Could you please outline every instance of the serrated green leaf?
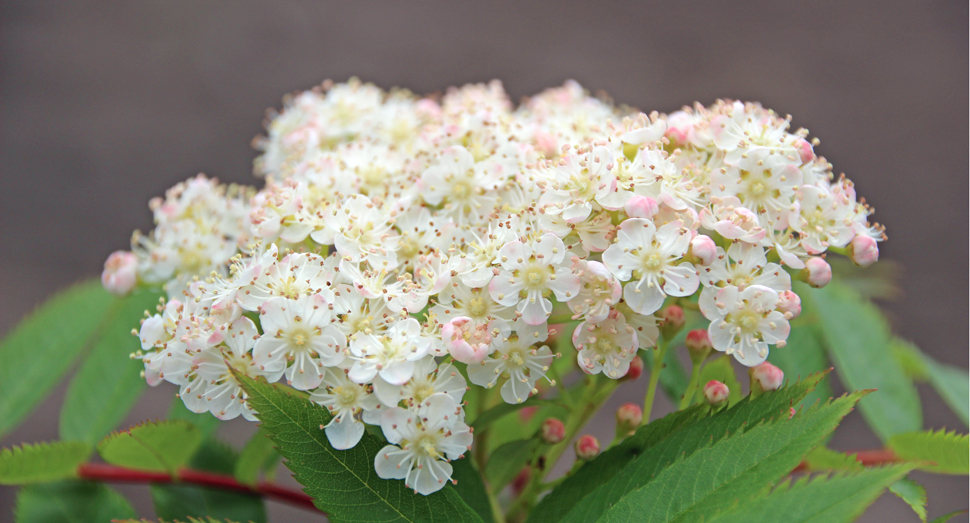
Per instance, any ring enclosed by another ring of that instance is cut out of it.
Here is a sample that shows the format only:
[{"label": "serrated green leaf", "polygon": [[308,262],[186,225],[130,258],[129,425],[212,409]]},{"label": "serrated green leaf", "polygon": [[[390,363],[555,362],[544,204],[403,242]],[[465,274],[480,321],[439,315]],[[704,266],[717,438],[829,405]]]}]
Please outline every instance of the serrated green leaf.
[{"label": "serrated green leaf", "polygon": [[885,441],[895,434],[917,430],[922,427],[922,413],[918,395],[913,383],[896,360],[887,353],[891,338],[887,322],[877,307],[834,279],[830,284],[823,288],[799,293],[803,301],[814,300],[822,332],[831,357],[836,364],[836,371],[848,389],[877,389],[879,393],[871,395],[860,403],[860,410],[872,429]]},{"label": "serrated green leaf", "polygon": [[62,482],[33,485],[21,488],[18,493],[15,510],[15,523],[101,523],[117,519],[135,518],[135,511],[123,495],[101,483],[81,481],[66,481]]},{"label": "serrated green leaf", "polygon": [[537,445],[538,441],[534,438],[511,441],[502,445],[489,454],[489,459],[485,467],[485,477],[494,492],[498,492],[515,478],[527,463]]},{"label": "serrated green leaf", "polygon": [[473,509],[484,522],[494,521],[493,508],[480,472],[475,467],[472,459],[462,459],[453,462],[453,479],[457,482],[453,487],[469,507]]},{"label": "serrated green leaf", "polygon": [[[616,522],[625,521],[658,522],[684,522],[705,520],[738,503],[743,504],[762,495],[775,481],[789,473],[802,459],[804,455],[834,429],[842,419],[866,393],[857,392],[801,413],[790,420],[784,419],[761,424],[747,431],[740,430],[689,455],[657,456],[648,451],[622,470],[618,476],[602,487],[599,494],[573,509],[564,521],[570,522],[585,521]],[[660,463],[653,461],[659,457]]]},{"label": "serrated green leaf", "polygon": [[[226,519],[259,523],[263,523],[267,520],[263,498],[256,495],[222,489],[183,484],[174,483],[154,485],[150,487],[156,515],[162,518],[175,519],[211,517],[220,520]],[[236,453],[228,446],[211,438],[206,438],[198,449],[189,464],[192,469],[223,474],[232,474],[237,458]]]},{"label": "serrated green leaf", "polygon": [[607,484],[626,471],[625,467],[635,461],[640,464],[640,479],[645,480],[658,472],[663,465],[681,456],[689,455],[730,433],[751,429],[766,420],[778,418],[787,419],[791,405],[796,404],[820,382],[826,373],[819,373],[775,391],[764,394],[753,400],[747,397],[734,406],[709,417],[701,417],[708,411],[705,404],[669,415],[640,428],[635,434],[583,466],[538,503],[529,518],[529,522],[561,521],[571,509],[582,504],[601,503]]},{"label": "serrated green leaf", "polygon": [[154,309],[163,293],[146,290],[137,290],[126,297],[117,299],[106,314],[97,340],[70,384],[60,414],[59,434],[62,440],[79,440],[94,445],[122,421],[146,388],[146,381],[140,376],[144,365],[138,360],[132,359],[128,356],[140,348],[139,339],[131,334],[132,328],[137,327],[145,311]]},{"label": "serrated green leaf", "polygon": [[934,519],[931,523],[946,523],[955,516],[967,513],[967,509],[960,510],[954,511]]},{"label": "serrated green leaf", "polygon": [[941,431],[911,432],[894,436],[887,442],[887,446],[901,459],[911,461],[920,462],[919,469],[927,471],[948,474],[967,475],[970,471],[970,437],[965,434]]},{"label": "serrated green leaf", "polygon": [[856,471],[864,469],[864,466],[856,459],[855,455],[851,455],[844,453],[831,450],[823,446],[819,446],[812,450],[805,458],[803,462],[807,471]]},{"label": "serrated green leaf", "polygon": [[699,379],[699,385],[695,395],[695,403],[702,403],[704,400],[704,385],[710,381],[715,380],[725,384],[729,389],[728,401],[729,405],[734,405],[743,397],[741,384],[737,379],[733,363],[733,357],[727,356],[719,356],[710,360],[702,367]]},{"label": "serrated green leaf", "polygon": [[135,469],[170,473],[174,475],[178,469],[188,463],[202,442],[202,435],[199,430],[187,422],[179,420],[140,424],[124,431],[112,434],[99,443],[98,452],[105,461],[111,464]]},{"label": "serrated green leaf", "polygon": [[82,442],[54,442],[50,443],[25,444],[20,447],[6,448],[0,450],[0,485],[22,485],[47,482],[77,477],[78,466],[86,461],[91,452],[91,447]]},{"label": "serrated green leaf", "polygon": [[793,485],[787,481],[765,497],[737,507],[713,518],[707,523],[774,523],[780,521],[788,523],[847,523],[856,519],[884,490],[887,486],[905,475],[911,468],[904,466],[865,469],[861,472],[831,476],[805,477]]},{"label": "serrated green leaf", "polygon": [[380,479],[374,469],[374,460],[383,443],[366,433],[353,449],[335,451],[319,427],[328,423],[331,417],[326,409],[305,399],[296,397],[262,382],[258,382],[243,376],[236,376],[249,397],[249,403],[287,461],[286,465],[314,499],[314,504],[326,513],[333,522],[354,521],[382,522],[397,521],[465,521],[480,522],[481,518],[463,501],[452,485],[448,485],[440,491],[428,496],[417,495],[405,486],[403,481]]},{"label": "serrated green leaf", "polygon": [[45,302],[16,326],[0,343],[0,413],[0,436],[13,429],[51,389],[54,385],[62,382],[62,378],[76,358],[89,343],[88,339],[97,332],[103,315],[113,301],[113,297],[103,289],[98,280],[88,280],[61,292]]},{"label": "serrated green leaf", "polygon": [[247,442],[236,461],[233,475],[243,484],[253,485],[257,483],[259,472],[265,468],[269,462],[274,462],[278,455],[272,440],[264,429],[260,428]]},{"label": "serrated green leaf", "polygon": [[[793,325],[785,347],[771,349],[767,360],[781,369],[785,374],[786,379],[792,380],[831,368],[817,325],[813,323],[809,325]],[[827,382],[823,381],[795,407],[807,407],[819,401],[824,401],[833,396],[832,390]]]},{"label": "serrated green leaf", "polygon": [[911,507],[923,523],[927,522],[927,494],[925,488],[916,482],[906,478],[902,478],[889,486],[889,490],[895,494]]}]

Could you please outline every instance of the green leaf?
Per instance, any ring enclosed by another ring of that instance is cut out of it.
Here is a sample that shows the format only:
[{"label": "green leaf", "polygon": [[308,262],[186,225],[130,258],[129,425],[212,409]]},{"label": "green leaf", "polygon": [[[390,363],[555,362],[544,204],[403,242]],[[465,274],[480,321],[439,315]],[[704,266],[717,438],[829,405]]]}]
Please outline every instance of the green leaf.
[{"label": "green leaf", "polygon": [[906,478],[902,478],[889,486],[889,490],[899,497],[913,509],[923,523],[927,522],[927,494],[925,488],[916,482]]},{"label": "green leaf", "polygon": [[966,508],[961,510],[957,510],[934,519],[931,523],[946,523],[952,518],[957,515],[964,514],[968,512]]},{"label": "green leaf", "polygon": [[924,360],[924,356],[918,348],[910,342],[899,338],[893,338],[889,347],[891,353],[909,377],[918,382],[927,381],[930,371]]},{"label": "green leaf", "polygon": [[690,409],[674,413],[646,425],[615,447],[606,451],[582,467],[539,502],[532,513],[529,522],[561,521],[572,508],[589,503],[600,503],[603,490],[634,461],[643,465],[652,463],[654,467],[645,466],[640,473],[643,480],[652,476],[665,464],[681,456],[689,455],[730,433],[747,430],[766,420],[778,418],[787,419],[791,405],[795,404],[816,387],[826,373],[819,373],[775,391],[764,394],[753,400],[747,397],[734,406],[709,417],[702,417],[708,410],[706,405],[698,405]]},{"label": "green leaf", "polygon": [[865,268],[854,265],[849,259],[841,257],[828,257],[826,261],[830,263],[834,273],[838,279],[867,299],[874,299],[893,300],[899,297],[902,292],[899,284],[902,274],[902,268],[900,264],[891,260],[880,260],[880,263]]},{"label": "green leaf", "polygon": [[315,505],[326,513],[332,521],[428,521],[438,519],[450,521],[481,521],[480,517],[464,502],[453,486],[448,485],[440,491],[428,496],[415,495],[401,480],[385,480],[377,477],[374,467],[374,459],[383,445],[377,438],[366,433],[353,449],[335,451],[319,427],[328,423],[331,417],[326,409],[305,399],[294,396],[263,382],[257,382],[247,377],[236,375],[249,397],[249,402],[266,430],[270,433],[286,463],[298,481],[305,486],[305,491],[314,498]]},{"label": "green leaf", "polygon": [[831,432],[866,392],[848,395],[821,406],[812,408],[790,420],[784,419],[762,424],[747,431],[740,430],[689,455],[657,455],[649,451],[639,457],[599,490],[598,495],[590,496],[567,515],[566,521],[602,521],[682,522],[705,520],[738,503],[743,504],[761,495],[778,479],[786,475],[799,464],[805,454]]},{"label": "green leaf", "polygon": [[489,522],[494,521],[493,510],[482,476],[475,467],[472,459],[463,459],[452,462],[453,470],[453,479],[457,482],[453,487],[460,496],[479,516],[484,521]]},{"label": "green leaf", "polygon": [[[805,325],[793,326],[788,338],[786,347],[780,348],[774,348],[769,352],[768,361],[780,368],[788,380],[792,380],[831,368],[817,325]],[[807,407],[819,401],[824,401],[833,396],[832,388],[824,380],[795,407]]]},{"label": "green leaf", "polygon": [[538,443],[538,439],[532,438],[511,441],[502,445],[490,453],[488,461],[485,466],[485,477],[494,492],[498,492],[518,475],[531,457]]},{"label": "green leaf", "polygon": [[807,471],[856,471],[864,469],[864,466],[856,459],[855,455],[851,455],[831,450],[823,446],[819,446],[812,450],[805,458],[803,462]]},{"label": "green leaf", "polygon": [[54,385],[62,382],[62,378],[78,355],[88,344],[89,338],[96,333],[105,312],[113,301],[113,297],[103,289],[98,280],[88,280],[59,293],[47,301],[18,324],[0,343],[0,404],[0,436],[12,430],[48,392]]},{"label": "green leaf", "polygon": [[20,489],[17,496],[15,511],[15,522],[20,523],[101,523],[117,519],[135,518],[136,513],[127,500],[118,492],[101,483],[77,481],[66,481],[28,486]]},{"label": "green leaf", "polygon": [[195,413],[188,410],[181,399],[174,395],[167,417],[168,420],[183,420],[195,426],[206,437],[213,436],[218,428],[220,427],[221,421],[209,412],[199,413]]},{"label": "green leaf", "polygon": [[967,435],[941,430],[936,432],[928,431],[899,434],[891,438],[887,443],[888,447],[901,459],[909,461],[921,462],[919,469],[927,471],[948,474],[967,475],[970,471],[970,439]]},{"label": "green leaf", "polygon": [[481,430],[498,420],[512,413],[527,407],[537,407],[557,404],[554,401],[546,400],[534,396],[521,403],[515,404],[511,404],[503,402],[487,410],[475,419],[470,425],[474,430]]},{"label": "green leaf", "polygon": [[942,364],[924,355],[924,361],[929,369],[928,378],[934,388],[963,422],[966,427],[970,416],[970,374],[964,369],[954,366]]},{"label": "green leaf", "polygon": [[77,477],[78,466],[86,461],[91,452],[91,448],[83,442],[52,442],[54,443],[26,444],[20,447],[6,448],[0,450],[0,485],[21,485],[54,481]]},{"label": "green leaf", "polygon": [[727,356],[720,356],[708,361],[702,368],[700,375],[698,388],[695,395],[695,402],[700,403],[704,402],[704,393],[703,388],[706,383],[713,380],[719,381],[727,386],[729,391],[728,400],[729,405],[734,405],[743,397],[741,384],[736,377],[735,370],[733,364],[733,357]]},{"label": "green leaf", "polygon": [[860,297],[857,293],[834,280],[824,288],[800,294],[803,300],[814,300],[822,331],[831,356],[836,364],[836,371],[848,389],[877,389],[879,393],[871,395],[860,403],[860,409],[865,419],[879,437],[885,441],[895,434],[916,430],[922,428],[922,414],[918,395],[912,380],[908,378],[896,359],[886,354],[891,338],[886,321],[876,306]]},{"label": "green leaf", "polygon": [[[188,517],[187,520],[190,523],[238,523],[234,521],[226,519],[216,519],[212,517],[199,518],[193,517]],[[139,519],[128,519],[126,520],[115,520],[115,523],[180,523],[177,521],[168,521],[161,519],[157,520]]]},{"label": "green leaf", "polygon": [[774,523],[782,520],[788,523],[847,523],[854,520],[883,492],[886,487],[905,475],[911,468],[904,466],[865,469],[857,473],[843,474],[830,477],[822,476],[810,477],[806,476],[793,485],[786,481],[767,496],[750,503],[743,504],[712,519],[707,523]]},{"label": "green leaf", "polygon": [[135,469],[170,473],[174,475],[180,468],[189,462],[202,441],[202,434],[193,425],[181,420],[141,424],[111,435],[100,442],[97,451],[106,462],[116,465]]},{"label": "green leaf", "polygon": [[130,359],[129,355],[140,348],[139,339],[131,334],[132,328],[137,327],[146,310],[154,310],[162,294],[145,290],[137,290],[126,297],[117,299],[106,314],[101,329],[100,336],[71,382],[61,409],[59,431],[62,440],[82,440],[93,446],[119,424],[134,405],[146,387],[146,382],[140,375],[144,367],[140,360]]},{"label": "green leaf", "polygon": [[265,429],[260,428],[247,442],[235,464],[233,475],[243,484],[253,485],[257,483],[259,472],[276,461],[278,454],[273,443]]},{"label": "green leaf", "polygon": [[[207,516],[221,520],[225,519],[263,523],[267,520],[263,499],[258,495],[200,486],[174,483],[168,484],[152,485],[151,490],[156,515],[161,518],[180,519],[191,517],[203,518]],[[232,474],[237,458],[236,453],[228,446],[208,437],[197,450],[190,463],[191,469],[224,474]]]}]

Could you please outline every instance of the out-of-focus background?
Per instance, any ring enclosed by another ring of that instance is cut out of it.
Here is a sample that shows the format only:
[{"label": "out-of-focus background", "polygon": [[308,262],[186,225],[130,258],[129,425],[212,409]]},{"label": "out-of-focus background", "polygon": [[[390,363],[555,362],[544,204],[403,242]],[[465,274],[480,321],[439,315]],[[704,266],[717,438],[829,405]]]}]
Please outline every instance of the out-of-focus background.
[{"label": "out-of-focus background", "polygon": [[[720,96],[761,101],[822,139],[816,151],[853,179],[888,230],[890,241],[881,245],[883,258],[901,263],[903,297],[885,305],[894,319],[892,328],[940,361],[967,368],[968,208],[968,6],[966,2],[614,2],[457,2],[383,3],[127,1],[71,2],[2,0],[0,12],[0,335],[58,288],[97,274],[110,251],[127,247],[131,230],[151,228],[147,201],[175,183],[201,171],[227,181],[253,184],[251,138],[260,132],[265,108],[279,106],[282,94],[308,88],[329,77],[340,82],[354,75],[383,87],[402,86],[420,93],[444,90],[447,86],[500,78],[514,100],[573,78],[592,91],[605,90],[617,101],[667,113],[696,100],[708,104]],[[967,478],[915,474],[929,492],[931,517],[967,506]],[[54,439],[63,386],[17,430],[3,438],[1,445]],[[845,450],[880,446],[857,413],[851,414],[830,445]],[[164,416],[175,389],[165,384],[146,393],[127,423]],[[931,390],[922,390],[927,427],[966,429]],[[913,512],[888,493],[861,520],[868,522],[916,521]],[[321,518],[271,503],[271,521],[317,521]],[[145,517],[153,516],[146,487],[123,487]],[[13,489],[0,487],[0,521],[12,521]],[[238,443],[253,429],[242,422],[229,424],[224,433]],[[616,403],[642,397],[642,381],[624,386]],[[612,421],[596,426],[609,438]]]}]

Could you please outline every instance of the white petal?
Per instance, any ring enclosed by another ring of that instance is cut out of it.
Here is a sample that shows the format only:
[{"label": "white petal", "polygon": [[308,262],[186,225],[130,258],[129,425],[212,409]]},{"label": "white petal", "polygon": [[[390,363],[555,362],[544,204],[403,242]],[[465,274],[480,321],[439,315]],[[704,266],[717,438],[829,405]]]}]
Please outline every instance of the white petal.
[{"label": "white petal", "polygon": [[351,415],[343,415],[340,420],[330,424],[325,428],[325,432],[331,445],[338,450],[343,450],[353,448],[360,440],[365,430],[363,423],[358,422]]}]

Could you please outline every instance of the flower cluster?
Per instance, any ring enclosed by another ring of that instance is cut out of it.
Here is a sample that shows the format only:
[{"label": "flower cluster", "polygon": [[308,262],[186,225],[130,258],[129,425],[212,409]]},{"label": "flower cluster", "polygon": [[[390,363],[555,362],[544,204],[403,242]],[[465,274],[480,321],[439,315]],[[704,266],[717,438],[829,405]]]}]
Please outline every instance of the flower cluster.
[{"label": "flower cluster", "polygon": [[[260,190],[226,187],[201,176],[180,184],[151,204],[157,228],[148,236],[135,235],[132,252],[113,254],[102,278],[108,289],[124,294],[136,284],[165,284],[169,297],[139,330],[146,380],[173,382],[188,409],[224,418],[253,417],[235,375],[284,381],[333,413],[325,432],[335,449],[355,447],[368,424],[380,426],[389,444],[374,459],[379,477],[401,479],[421,495],[436,491],[452,478],[451,460],[461,457],[473,444],[462,397],[469,385],[498,389],[505,403],[522,403],[548,382],[554,359],[566,355],[584,372],[616,379],[626,376],[639,352],[655,346],[660,334],[656,312],[671,302],[694,303],[709,321],[710,345],[752,368],[766,361],[770,344],[783,348],[800,301],[791,288],[792,274],[822,286],[831,274],[822,257],[830,249],[866,266],[877,259],[881,228],[866,221],[872,210],[856,197],[854,185],[815,153],[805,130],[790,132],[788,120],[757,104],[723,101],[663,115],[633,112],[589,95],[572,81],[513,106],[498,82],[453,88],[442,96],[424,98],[351,80],[294,95],[270,121],[255,165],[266,186]],[[549,326],[571,324],[564,337]]]}]

